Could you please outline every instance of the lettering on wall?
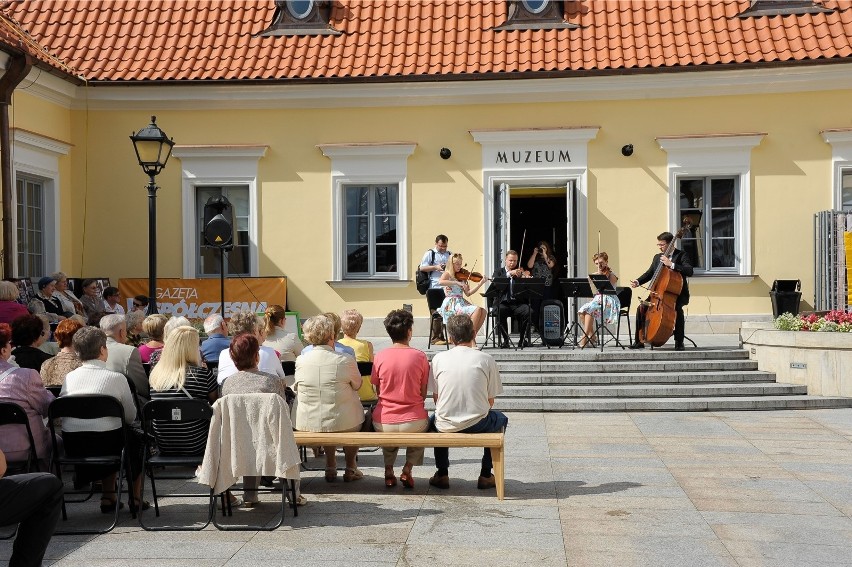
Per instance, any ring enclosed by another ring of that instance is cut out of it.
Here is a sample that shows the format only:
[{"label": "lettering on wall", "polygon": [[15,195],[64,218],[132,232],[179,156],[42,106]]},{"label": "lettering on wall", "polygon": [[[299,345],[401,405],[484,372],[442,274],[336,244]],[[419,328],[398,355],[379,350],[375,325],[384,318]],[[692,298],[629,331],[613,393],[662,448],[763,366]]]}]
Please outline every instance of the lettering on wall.
[{"label": "lettering on wall", "polygon": [[555,163],[571,163],[570,153],[566,150],[513,150],[509,151],[497,151],[495,164],[532,164]]}]

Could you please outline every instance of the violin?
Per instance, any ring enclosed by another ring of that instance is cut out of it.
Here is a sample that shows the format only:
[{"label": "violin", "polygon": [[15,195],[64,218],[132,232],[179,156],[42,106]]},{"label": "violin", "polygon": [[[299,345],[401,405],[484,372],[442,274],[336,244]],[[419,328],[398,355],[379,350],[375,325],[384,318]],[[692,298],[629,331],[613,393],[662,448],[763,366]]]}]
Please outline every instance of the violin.
[{"label": "violin", "polygon": [[472,272],[464,268],[462,268],[455,272],[455,278],[459,281],[464,281],[479,282],[483,280],[484,276],[480,273],[476,272]]}]

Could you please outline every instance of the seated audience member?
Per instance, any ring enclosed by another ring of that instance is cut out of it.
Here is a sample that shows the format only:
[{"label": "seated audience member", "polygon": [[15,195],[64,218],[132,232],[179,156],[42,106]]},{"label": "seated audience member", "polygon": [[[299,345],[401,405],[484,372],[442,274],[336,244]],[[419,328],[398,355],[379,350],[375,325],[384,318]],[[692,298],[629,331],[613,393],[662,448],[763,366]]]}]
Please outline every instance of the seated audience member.
[{"label": "seated audience member", "polygon": [[28,305],[30,312],[35,315],[43,314],[47,316],[49,322],[54,323],[62,320],[75,313],[64,311],[61,302],[53,296],[56,282],[51,276],[45,276],[40,279],[37,285],[38,291]]},{"label": "seated audience member", "polygon": [[[431,363],[434,382],[432,390],[435,403],[435,411],[432,417],[432,429],[442,432],[467,433],[480,433],[501,432],[508,422],[508,418],[500,412],[492,409],[495,397],[502,392],[502,385],[497,364],[490,355],[476,349],[474,324],[466,313],[450,316],[447,326],[449,337],[455,348],[436,354]],[[430,485],[443,489],[449,488],[449,455],[448,448],[435,447],[434,451],[437,471],[429,481]],[[492,462],[490,448],[485,448],[477,485],[479,489],[495,488],[496,483],[492,472]]]},{"label": "seated audience member", "polygon": [[[253,312],[243,311],[234,315],[229,322],[229,331],[232,336],[244,333],[253,334],[258,340],[259,346],[265,339],[265,333],[262,322]],[[258,368],[262,371],[280,378],[286,378],[288,381],[287,385],[292,385],[292,377],[285,377],[281,363],[275,351],[268,347],[260,346]],[[217,379],[220,386],[228,378],[238,371],[231,357],[229,350],[224,350],[219,354]]]},{"label": "seated audience member", "polygon": [[103,308],[104,312],[108,314],[118,314],[125,315],[125,309],[121,304],[121,297],[118,289],[111,286],[104,289],[103,296],[104,303]]},{"label": "seated audience member", "polygon": [[146,401],[150,399],[148,379],[141,360],[141,356],[137,348],[127,344],[127,331],[124,315],[118,314],[109,314],[102,317],[99,325],[108,338],[106,343],[109,356],[105,362],[108,370],[120,373],[132,381],[141,400]]},{"label": "seated audience member", "polygon": [[[341,332],[342,326],[342,322],[340,318],[336,313],[328,312],[321,314],[330,320],[334,326],[333,336],[334,340],[334,351],[353,357],[355,357],[355,353],[354,349],[339,342],[338,338]],[[303,348],[302,353],[306,353],[313,349],[314,345],[308,344]]]},{"label": "seated audience member", "polygon": [[142,328],[144,334],[148,336],[148,341],[139,346],[140,357],[143,363],[149,363],[153,352],[161,350],[164,344],[164,329],[168,319],[165,315],[159,314],[152,314],[144,318]]},{"label": "seated audience member", "polygon": [[[429,361],[423,352],[410,346],[414,319],[410,312],[403,310],[394,310],[389,313],[383,322],[393,345],[376,354],[371,379],[378,393],[378,402],[373,411],[373,423],[376,431],[395,432],[425,432],[428,428],[428,418],[424,405],[430,373]],[[406,458],[399,480],[407,488],[414,488],[414,482],[411,472],[413,466],[423,464],[424,448],[407,447]],[[397,484],[393,469],[399,448],[383,448],[386,486],[391,487]]]},{"label": "seated audience member", "polygon": [[62,482],[53,474],[42,472],[16,475],[5,478],[7,466],[5,455],[0,450],[0,526],[13,526],[17,524],[17,532],[8,563],[9,567],[41,567],[44,555],[60,516],[63,491]]},{"label": "seated audience member", "polygon": [[11,324],[13,320],[21,316],[30,314],[26,306],[18,302],[20,291],[15,283],[8,281],[0,281],[0,322],[4,323]]},{"label": "seated audience member", "polygon": [[73,348],[72,341],[74,334],[85,325],[74,319],[68,319],[59,323],[54,334],[60,348],[59,353],[42,364],[41,371],[41,377],[45,387],[50,386],[61,386],[64,382],[66,375],[71,371],[81,366],[81,362]]},{"label": "seated audience member", "polygon": [[[108,417],[89,420],[74,418],[62,418],[62,435],[66,453],[71,456],[86,455],[93,445],[110,452],[115,451],[123,444],[124,436],[122,429],[135,421],[137,412],[135,402],[126,378],[122,374],[108,369],[106,365],[108,354],[106,334],[102,330],[92,327],[84,327],[77,331],[72,338],[72,344],[83,365],[67,374],[60,396],[87,395],[105,395],[113,397],[119,401],[124,411],[123,419]],[[147,510],[148,502],[140,502],[142,444],[134,432],[128,432],[127,438],[130,445],[124,452],[134,476],[131,489],[132,495],[131,508],[141,507]],[[112,471],[102,478],[103,491],[100,506],[102,513],[114,513],[116,506],[124,507],[116,498],[116,472]],[[123,316],[116,316],[123,322]]]},{"label": "seated audience member", "polygon": [[[55,397],[44,386],[38,372],[34,369],[16,367],[9,363],[11,352],[11,338],[12,332],[8,324],[0,323],[0,400],[18,404],[27,414],[41,470],[47,471],[51,450],[50,435],[44,421],[48,413],[48,407]],[[10,461],[27,461],[29,442],[25,428],[18,425],[0,426],[0,448],[8,457]]]},{"label": "seated audience member", "polygon": [[[181,326],[171,332],[162,350],[158,364],[152,369],[150,377],[151,399],[188,398],[204,400],[211,403],[218,397],[218,387],[213,372],[201,366],[198,331],[190,326]],[[177,423],[162,423],[155,420],[153,426],[158,435],[158,446],[162,454],[187,454],[200,455],[204,453],[207,437],[208,422],[203,420]]]},{"label": "seated audience member", "polygon": [[[180,316],[173,316],[168,318],[163,328],[163,341],[167,340],[170,333],[181,326],[192,326],[191,322],[186,317]],[[151,352],[149,362],[152,367],[157,364],[162,353],[162,349],[158,349]]]},{"label": "seated audience member", "polygon": [[136,310],[136,311],[130,310],[125,315],[125,321],[127,329],[127,343],[135,347],[139,348],[143,341],[143,324],[145,317],[144,312]]},{"label": "seated audience member", "polygon": [[81,284],[83,294],[79,298],[84,308],[84,313],[89,325],[97,326],[100,317],[104,312],[104,302],[99,293],[97,280],[93,279],[84,279]]},{"label": "seated audience member", "polygon": [[53,293],[53,297],[59,300],[64,312],[71,315],[75,314],[85,316],[85,311],[83,305],[80,301],[68,287],[68,280],[67,275],[62,272],[57,272],[50,275],[55,282],[55,290]]},{"label": "seated audience member", "polygon": [[[352,348],[355,353],[356,362],[372,362],[374,357],[374,351],[372,343],[368,341],[358,339],[357,336],[363,323],[363,317],[356,309],[348,309],[341,313],[341,326],[344,336],[338,342],[343,345]],[[359,396],[362,401],[375,401],[377,398],[375,390],[370,380],[370,375],[363,376],[362,384],[359,390]]]},{"label": "seated audience member", "polygon": [[50,333],[50,327],[46,321],[35,315],[25,315],[13,321],[12,326],[12,344],[16,346],[11,353],[16,364],[23,368],[30,368],[39,372],[44,361],[48,360],[51,356],[39,348],[48,338]]},{"label": "seated audience member", "polygon": [[[237,371],[228,377],[222,386],[222,395],[262,393],[275,393],[285,399],[285,382],[272,374],[264,372],[257,366],[260,359],[260,343],[256,334],[252,333],[240,333],[235,335],[233,340],[227,352]],[[256,490],[260,481],[260,477],[244,477],[243,482],[245,490],[244,497],[246,507],[253,507],[258,501]],[[299,504],[304,504],[306,500],[301,494],[297,499]]]},{"label": "seated audience member", "polygon": [[[364,419],[364,411],[357,393],[362,381],[354,358],[334,351],[334,323],[323,314],[307,319],[303,327],[305,338],[314,348],[298,357],[296,361],[295,382],[294,389],[297,395],[295,430],[319,432],[341,432],[360,431]],[[360,480],[363,476],[356,463],[357,447],[344,447],[346,467],[343,477],[344,482]],[[325,478],[327,482],[334,482],[337,477],[335,446],[325,446],[326,459]]]},{"label": "seated audience member", "polygon": [[218,363],[221,352],[228,349],[230,345],[230,339],[228,336],[228,328],[221,314],[212,314],[205,319],[204,324],[204,329],[207,337],[201,344],[201,353],[204,360],[211,362]]},{"label": "seated audience member", "polygon": [[281,361],[295,361],[296,357],[303,351],[303,345],[301,341],[295,333],[287,333],[285,329],[286,317],[286,311],[281,305],[270,305],[265,312],[265,327],[267,336],[267,340],[262,345],[276,350]]},{"label": "seated audience member", "polygon": [[137,295],[133,297],[132,311],[138,311],[143,313],[146,313],[149,304],[149,300],[146,296],[142,295]]}]

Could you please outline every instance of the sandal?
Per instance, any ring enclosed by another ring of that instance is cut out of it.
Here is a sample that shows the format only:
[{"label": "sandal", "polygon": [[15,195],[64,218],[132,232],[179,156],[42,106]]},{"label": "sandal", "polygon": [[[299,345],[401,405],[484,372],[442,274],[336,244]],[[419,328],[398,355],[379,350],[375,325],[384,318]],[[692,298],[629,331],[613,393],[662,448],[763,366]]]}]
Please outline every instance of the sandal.
[{"label": "sandal", "polygon": [[[233,495],[234,494],[229,494],[230,498],[230,507],[235,508],[240,507],[244,505],[244,501],[240,498]],[[218,503],[218,509],[223,510],[222,502],[221,498],[217,497]]]},{"label": "sandal", "polygon": [[305,506],[308,502],[307,498],[304,496],[300,494],[296,499],[296,505],[299,506]]},{"label": "sandal", "polygon": [[343,478],[344,482],[351,482],[363,479],[363,472],[356,468],[347,468],[344,473]]},{"label": "sandal", "polygon": [[400,476],[400,481],[404,488],[414,489],[414,481],[411,475],[410,471],[408,472],[403,471]]},{"label": "sandal", "polygon": [[[335,482],[337,478],[338,474],[336,468],[325,468],[325,480],[330,483]],[[344,477],[345,479],[345,474]]]},{"label": "sandal", "polygon": [[389,488],[393,487],[397,485],[397,480],[396,476],[392,473],[386,473],[385,476],[385,486]]},{"label": "sandal", "polygon": [[116,500],[111,500],[107,498],[101,498],[100,509],[102,513],[107,514],[114,513],[116,509],[116,505],[120,509],[124,508],[124,503],[120,502]]}]

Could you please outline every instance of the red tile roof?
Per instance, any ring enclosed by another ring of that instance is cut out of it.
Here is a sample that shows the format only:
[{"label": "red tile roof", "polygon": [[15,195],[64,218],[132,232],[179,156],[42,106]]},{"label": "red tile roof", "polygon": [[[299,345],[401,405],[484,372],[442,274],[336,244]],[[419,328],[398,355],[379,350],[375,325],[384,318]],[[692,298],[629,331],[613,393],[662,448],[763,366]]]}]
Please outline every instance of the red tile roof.
[{"label": "red tile roof", "polygon": [[749,0],[566,0],[566,19],[580,28],[555,30],[493,31],[508,18],[505,0],[334,0],[330,23],[341,35],[255,37],[272,23],[274,0],[23,0],[5,8],[35,38],[93,82],[171,81],[364,80],[429,80],[508,76],[567,76],[613,72],[684,69],[739,64],[753,65],[849,59],[852,55],[852,0],[823,0],[822,5],[835,11],[831,13],[765,17],[737,17],[750,6]]},{"label": "red tile roof", "polygon": [[31,36],[12,18],[1,9],[5,6],[0,5],[0,50],[10,52],[24,53],[30,56],[36,65],[41,64],[42,67],[62,76],[75,76],[79,75],[58,60],[47,49]]}]

